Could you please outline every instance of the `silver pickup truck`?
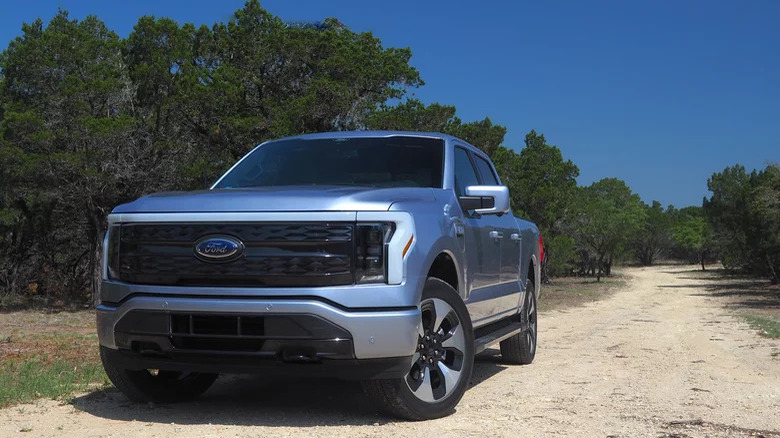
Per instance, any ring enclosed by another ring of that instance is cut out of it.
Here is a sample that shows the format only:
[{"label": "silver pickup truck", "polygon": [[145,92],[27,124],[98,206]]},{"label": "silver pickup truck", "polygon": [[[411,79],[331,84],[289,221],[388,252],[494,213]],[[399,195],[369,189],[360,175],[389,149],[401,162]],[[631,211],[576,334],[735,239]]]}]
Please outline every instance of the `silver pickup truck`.
[{"label": "silver pickup truck", "polygon": [[512,215],[508,195],[487,155],[460,139],[437,133],[366,131],[304,135],[265,142],[237,162],[209,190],[153,194],[115,208],[108,218],[109,227],[104,246],[103,280],[96,315],[102,361],[111,382],[131,400],[168,402],[192,399],[207,390],[220,373],[292,373],[362,380],[366,393],[390,414],[409,419],[431,419],[451,413],[469,385],[475,354],[499,342],[502,357],[507,363],[528,364],[535,358],[541,239],[536,225]]}]

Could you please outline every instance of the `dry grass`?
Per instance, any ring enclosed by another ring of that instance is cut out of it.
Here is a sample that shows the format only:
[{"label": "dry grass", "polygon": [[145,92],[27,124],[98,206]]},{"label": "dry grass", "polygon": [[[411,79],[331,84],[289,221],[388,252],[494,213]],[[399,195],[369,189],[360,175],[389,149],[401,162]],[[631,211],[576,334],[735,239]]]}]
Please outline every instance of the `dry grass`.
[{"label": "dry grass", "polygon": [[619,275],[604,277],[598,283],[595,278],[583,277],[562,277],[552,279],[550,283],[542,285],[539,307],[541,312],[557,309],[561,309],[578,306],[608,297],[618,289],[625,287],[628,277]]},{"label": "dry grass", "polygon": [[85,310],[70,312],[17,311],[0,313],[0,406],[25,402],[41,397],[60,398],[66,397],[75,391],[82,390],[94,385],[103,385],[107,382],[99,358],[94,323],[94,312]]}]

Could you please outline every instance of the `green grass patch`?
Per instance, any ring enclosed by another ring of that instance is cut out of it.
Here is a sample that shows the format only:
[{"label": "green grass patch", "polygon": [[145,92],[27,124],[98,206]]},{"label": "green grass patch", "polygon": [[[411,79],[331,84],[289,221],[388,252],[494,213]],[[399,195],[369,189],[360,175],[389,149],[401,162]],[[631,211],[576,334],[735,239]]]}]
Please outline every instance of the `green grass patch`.
[{"label": "green grass patch", "polygon": [[8,312],[0,312],[0,407],[21,403],[26,403],[38,398],[50,398],[70,402],[77,393],[104,387],[109,384],[100,362],[97,338],[94,327],[95,320],[93,311],[53,311],[23,310]]},{"label": "green grass patch", "polygon": [[758,330],[761,335],[762,336],[775,339],[780,338],[780,320],[762,316],[754,315],[744,315],[744,318],[749,325],[754,329]]},{"label": "green grass patch", "polygon": [[24,403],[42,397],[57,399],[62,399],[77,391],[83,391],[91,387],[108,384],[108,380],[100,363],[92,363],[78,364],[65,360],[43,361],[37,358],[13,359],[3,362],[0,366],[0,407],[18,403]]}]

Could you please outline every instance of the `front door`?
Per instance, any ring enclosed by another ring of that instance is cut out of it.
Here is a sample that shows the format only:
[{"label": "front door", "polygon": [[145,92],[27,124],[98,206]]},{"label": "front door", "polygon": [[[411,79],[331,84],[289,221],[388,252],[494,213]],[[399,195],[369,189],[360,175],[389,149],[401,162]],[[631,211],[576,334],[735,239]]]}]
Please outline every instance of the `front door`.
[{"label": "front door", "polygon": [[[473,210],[463,212],[462,224],[464,228],[464,235],[465,243],[464,247],[467,264],[467,284],[471,284],[470,297],[475,291],[496,285],[500,282],[500,245],[490,239],[487,231],[490,227],[491,217],[476,214]],[[464,196],[466,187],[480,184],[475,168],[467,151],[459,147],[455,147],[455,191],[457,196]]]},{"label": "front door", "polygon": [[[465,257],[467,261],[467,288],[470,284],[470,289],[466,304],[473,322],[477,326],[489,321],[492,317],[512,307],[505,298],[506,287],[502,285],[501,272],[502,244],[505,238],[500,219],[497,215],[481,215],[471,210],[463,213],[463,220],[465,245]],[[455,168],[455,191],[457,196],[465,195],[465,187],[482,184],[477,172],[473,156],[464,148],[456,147],[454,160]]]}]

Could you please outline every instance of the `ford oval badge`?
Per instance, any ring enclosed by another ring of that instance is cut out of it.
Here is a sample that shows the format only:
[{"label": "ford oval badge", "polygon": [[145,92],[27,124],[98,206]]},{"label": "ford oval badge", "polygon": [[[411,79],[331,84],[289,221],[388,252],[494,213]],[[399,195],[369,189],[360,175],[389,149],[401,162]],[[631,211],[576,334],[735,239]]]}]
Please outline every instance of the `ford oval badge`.
[{"label": "ford oval badge", "polygon": [[194,248],[195,255],[199,258],[205,261],[214,262],[226,262],[234,260],[242,255],[244,251],[244,244],[239,240],[231,236],[206,236],[197,241]]}]

